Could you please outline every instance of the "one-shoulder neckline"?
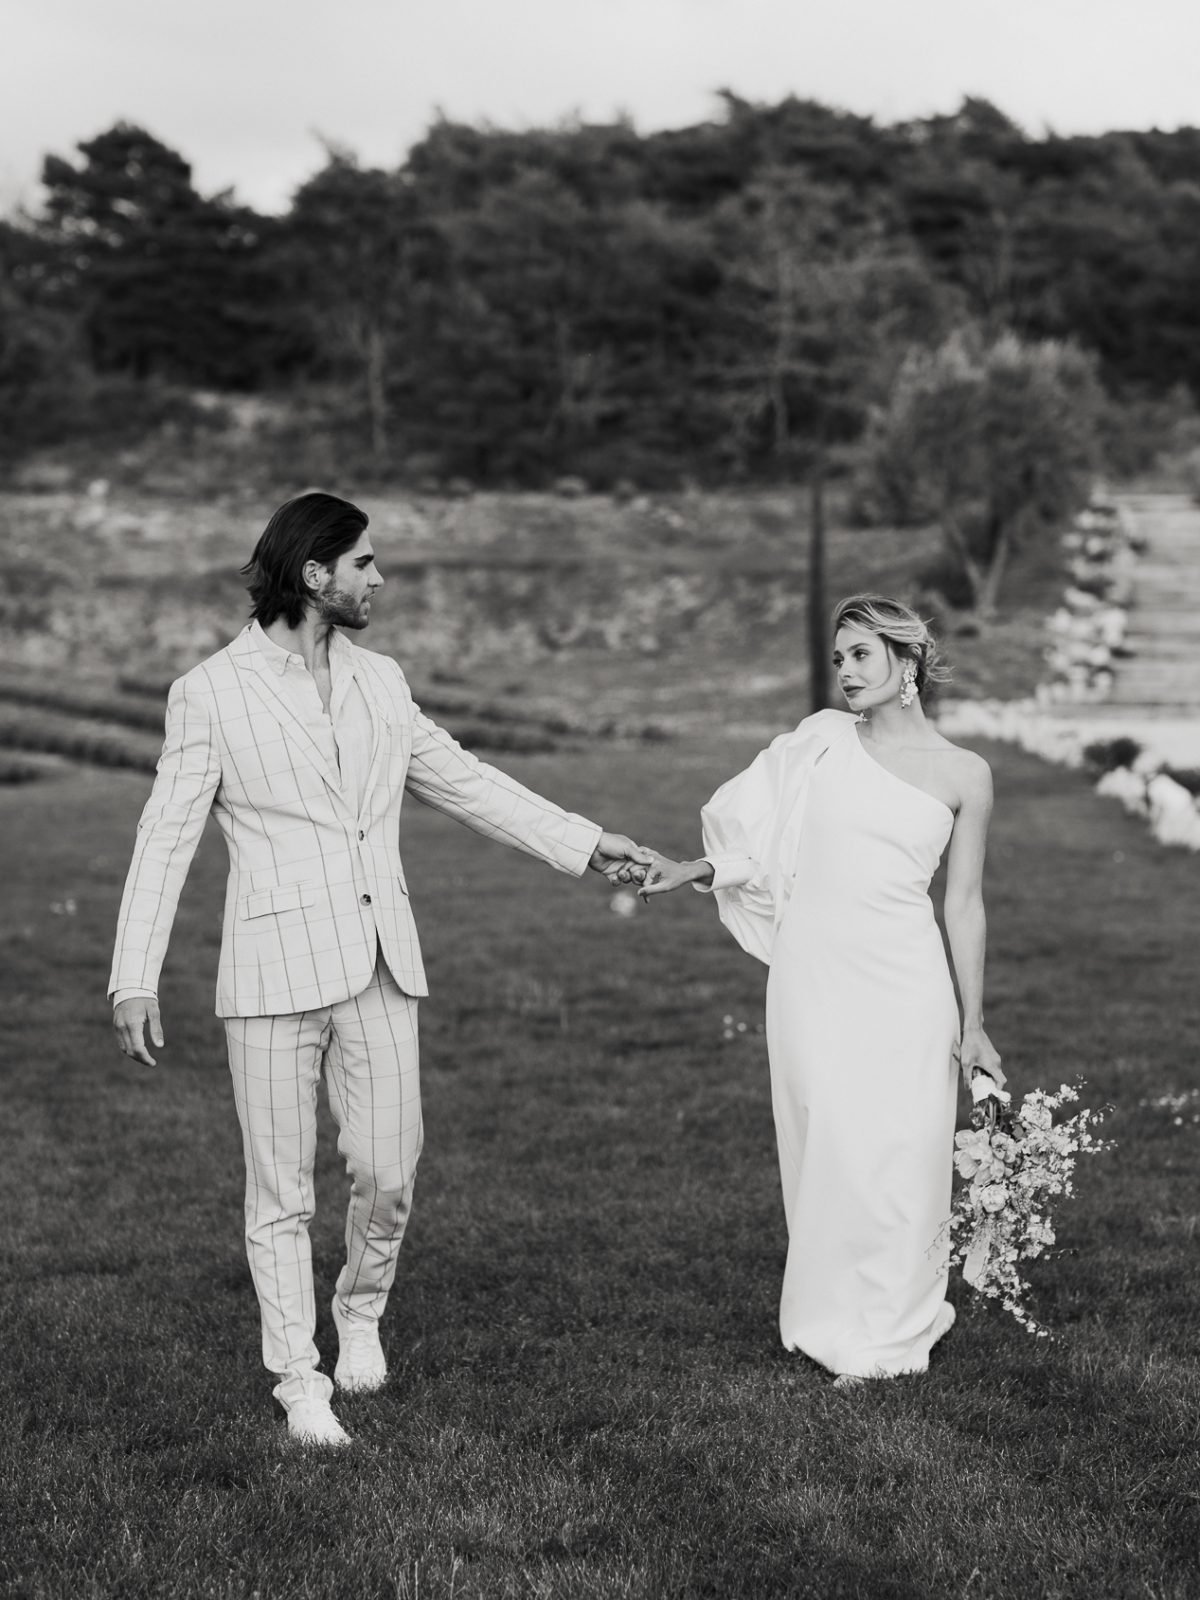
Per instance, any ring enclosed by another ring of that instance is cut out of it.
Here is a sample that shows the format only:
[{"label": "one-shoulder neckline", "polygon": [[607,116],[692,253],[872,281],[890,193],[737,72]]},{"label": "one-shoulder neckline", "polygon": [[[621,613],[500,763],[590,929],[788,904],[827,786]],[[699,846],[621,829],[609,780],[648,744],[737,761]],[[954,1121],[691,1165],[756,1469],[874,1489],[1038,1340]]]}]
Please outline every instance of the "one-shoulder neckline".
[{"label": "one-shoulder neckline", "polygon": [[908,790],[923,797],[942,809],[953,821],[956,815],[953,809],[944,800],[919,786],[901,777],[871,755],[862,740],[860,732],[861,717],[856,719],[850,730],[851,737],[864,758],[876,769],[888,776]]}]

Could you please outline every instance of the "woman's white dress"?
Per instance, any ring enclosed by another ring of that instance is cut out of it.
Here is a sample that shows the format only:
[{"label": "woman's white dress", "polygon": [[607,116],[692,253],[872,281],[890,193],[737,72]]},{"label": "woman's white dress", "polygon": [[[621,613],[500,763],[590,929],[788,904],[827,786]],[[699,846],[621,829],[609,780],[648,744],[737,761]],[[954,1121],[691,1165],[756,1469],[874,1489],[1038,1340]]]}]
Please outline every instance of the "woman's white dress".
[{"label": "woman's white dress", "polygon": [[769,962],[766,1020],[773,1103],[789,1243],[780,1310],[781,1339],[836,1373],[866,1376],[925,1370],[932,1345],[954,1318],[945,1298],[945,1251],[934,1244],[950,1210],[958,1013],[944,948],[927,892],[955,820],[946,804],[881,767],[862,745],[854,715],[823,711],[777,741],[747,771],[723,787],[704,810],[705,841],[723,918],[746,948]]}]

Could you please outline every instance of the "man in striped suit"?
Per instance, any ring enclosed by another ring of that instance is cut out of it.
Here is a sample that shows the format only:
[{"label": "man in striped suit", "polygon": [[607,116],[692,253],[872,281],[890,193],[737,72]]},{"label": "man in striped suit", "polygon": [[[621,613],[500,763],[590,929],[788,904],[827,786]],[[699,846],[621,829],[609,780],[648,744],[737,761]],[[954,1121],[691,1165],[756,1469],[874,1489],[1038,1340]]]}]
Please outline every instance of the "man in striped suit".
[{"label": "man in striped suit", "polygon": [[128,1056],[154,1066],[146,1041],[164,1045],[156,990],[178,899],[206,819],[213,812],[227,840],[230,861],[217,985],[217,1012],[224,1020],[247,1171],[246,1247],[261,1310],[263,1353],[293,1438],[336,1446],[348,1440],[331,1408],[332,1384],[319,1369],[308,1223],[312,1216],[317,1087],[322,1068],[352,1184],[346,1233],[348,1251],[331,1306],[340,1344],[334,1379],[346,1391],[376,1390],[387,1374],[378,1331],[409,1213],[422,1136],[417,1057],[417,1002],[427,988],[399,850],[398,825],[405,792],[491,837],[577,876],[590,866],[617,882],[640,878],[651,857],[627,838],[565,811],[468,753],[419,710],[394,659],[351,645],[343,633],[367,627],[372,598],[382,583],[362,510],[331,495],[308,493],[288,502],[274,513],[246,567],[254,620],[231,644],[172,684],[158,775],[143,813],[121,905],[110,985],[117,1039]]}]

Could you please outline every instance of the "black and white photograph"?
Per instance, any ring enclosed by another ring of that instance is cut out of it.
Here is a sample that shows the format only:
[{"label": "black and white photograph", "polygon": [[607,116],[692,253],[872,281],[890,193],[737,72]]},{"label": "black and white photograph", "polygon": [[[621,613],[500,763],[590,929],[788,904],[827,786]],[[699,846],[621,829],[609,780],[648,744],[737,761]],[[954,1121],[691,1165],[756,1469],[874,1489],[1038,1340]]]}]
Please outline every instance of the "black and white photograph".
[{"label": "black and white photograph", "polygon": [[1200,1600],[1200,10],[1189,0],[910,0],[339,1],[8,0],[0,78],[0,1600]]}]

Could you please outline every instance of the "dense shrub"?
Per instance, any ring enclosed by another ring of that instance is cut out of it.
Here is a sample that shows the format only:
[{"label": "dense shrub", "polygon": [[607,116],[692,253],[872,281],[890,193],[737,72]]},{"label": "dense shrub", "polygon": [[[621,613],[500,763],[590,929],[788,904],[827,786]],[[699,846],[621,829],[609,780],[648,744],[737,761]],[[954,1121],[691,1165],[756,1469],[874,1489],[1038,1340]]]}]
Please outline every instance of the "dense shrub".
[{"label": "dense shrub", "polygon": [[45,776],[46,768],[30,762],[23,762],[17,758],[0,754],[0,785],[20,785],[38,780]]},{"label": "dense shrub", "polygon": [[[817,455],[848,444],[905,346],[934,347],[951,322],[1013,332],[1026,347],[1073,344],[1092,355],[1114,400],[1100,420],[1104,459],[1117,474],[1148,469],[1164,449],[1176,464],[1196,443],[1200,358],[1195,289],[1200,270],[1195,131],[1028,137],[992,106],[970,99],[956,113],[886,126],[807,100],[757,106],[726,93],[723,113],[691,127],[643,136],[624,123],[504,130],[436,121],[396,167],[369,170],[335,147],[278,219],[197,190],[188,161],[144,129],[122,122],[44,163],[41,211],[0,225],[0,456],[87,437],[87,426],[132,425],[133,397],[107,408],[92,383],[98,377],[277,396],[301,416],[294,450],[282,433],[266,435],[267,456],[287,471],[301,458],[310,476],[538,484],[581,478],[594,488],[802,476]],[[902,439],[877,467],[889,504],[921,516]],[[978,544],[989,539],[987,516],[965,531]],[[305,409],[304,391],[331,401]]]},{"label": "dense shrub", "polygon": [[1195,797],[1200,798],[1200,768],[1180,768],[1166,767],[1166,774],[1175,782],[1187,790]]},{"label": "dense shrub", "polygon": [[1120,768],[1133,766],[1143,749],[1139,742],[1127,736],[1120,736],[1110,740],[1096,741],[1086,746],[1083,753],[1086,761],[1093,770],[1100,774]]}]

